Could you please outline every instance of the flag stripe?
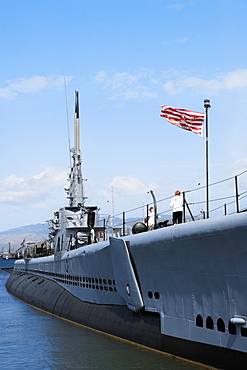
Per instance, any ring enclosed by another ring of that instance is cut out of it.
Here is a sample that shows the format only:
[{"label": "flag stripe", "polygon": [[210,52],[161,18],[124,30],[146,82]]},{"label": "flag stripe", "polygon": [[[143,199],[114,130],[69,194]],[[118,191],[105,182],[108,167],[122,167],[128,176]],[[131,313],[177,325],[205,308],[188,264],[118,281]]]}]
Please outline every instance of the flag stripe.
[{"label": "flag stripe", "polygon": [[170,106],[161,106],[161,112],[160,116],[166,118],[170,123],[175,125],[186,130],[191,131],[199,135],[202,135],[202,130],[203,124],[206,114],[204,113],[196,112],[183,109],[177,109]]}]

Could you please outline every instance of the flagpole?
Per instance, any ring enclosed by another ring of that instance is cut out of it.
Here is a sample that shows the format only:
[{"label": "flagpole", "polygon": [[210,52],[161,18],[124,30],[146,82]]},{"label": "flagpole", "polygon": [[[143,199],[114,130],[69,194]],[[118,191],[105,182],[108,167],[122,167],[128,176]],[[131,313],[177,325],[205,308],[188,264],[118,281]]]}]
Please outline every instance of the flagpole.
[{"label": "flagpole", "polygon": [[208,110],[211,106],[210,104],[210,100],[206,99],[204,101],[204,105],[206,116],[206,218],[209,218],[209,169],[208,152]]}]

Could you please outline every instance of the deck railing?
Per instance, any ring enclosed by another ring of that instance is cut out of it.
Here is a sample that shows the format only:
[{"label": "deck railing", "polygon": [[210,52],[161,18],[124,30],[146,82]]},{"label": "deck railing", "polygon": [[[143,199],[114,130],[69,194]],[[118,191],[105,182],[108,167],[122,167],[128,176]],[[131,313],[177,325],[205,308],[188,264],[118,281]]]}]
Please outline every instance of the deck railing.
[{"label": "deck railing", "polygon": [[[219,216],[247,211],[247,190],[242,190],[247,188],[247,169],[237,175],[213,183],[209,185],[209,191],[210,195],[209,204],[209,217],[217,217]],[[206,218],[205,217],[206,200],[198,200],[205,198],[206,186],[199,186],[196,188],[182,191],[183,203],[183,222],[188,222]],[[108,222],[106,222],[106,226],[113,230],[119,228],[121,231],[121,236],[131,233],[132,226],[138,222],[143,222],[144,219],[148,214],[149,207],[154,205],[153,203],[154,199],[150,199],[150,203],[120,213],[108,218]],[[157,210],[157,227],[161,227],[162,223],[168,225],[172,223],[172,212],[169,204],[174,194],[172,194],[165,198],[161,199],[156,202]]]}]

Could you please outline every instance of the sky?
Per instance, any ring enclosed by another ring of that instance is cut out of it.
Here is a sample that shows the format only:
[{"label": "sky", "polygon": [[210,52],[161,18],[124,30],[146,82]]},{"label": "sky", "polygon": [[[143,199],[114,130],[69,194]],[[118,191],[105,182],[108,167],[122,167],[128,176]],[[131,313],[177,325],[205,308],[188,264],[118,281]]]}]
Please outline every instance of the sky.
[{"label": "sky", "polygon": [[[212,105],[208,112],[209,136],[209,182],[213,183],[226,178],[231,178],[247,170],[247,127],[246,123],[247,81],[247,29],[246,25],[247,1],[243,0],[47,0],[0,0],[0,124],[1,130],[0,161],[0,231],[31,224],[42,223],[53,217],[53,212],[68,204],[64,189],[70,164],[70,149],[73,145],[74,92],[79,90],[81,133],[81,147],[83,159],[84,192],[88,196],[87,205],[99,205],[102,213],[114,215],[151,202],[150,190],[154,191],[156,198],[161,199],[172,196],[175,190],[197,189],[189,200],[196,202],[201,197],[205,200],[205,176],[205,138],[171,125],[165,118],[160,117],[160,106],[165,105],[204,113],[204,99],[209,99]],[[218,197],[230,191],[234,194],[234,179],[221,184],[218,191],[210,190],[210,197]],[[239,179],[239,188],[246,190],[247,174]],[[197,206],[198,212],[206,206],[201,204]],[[241,207],[246,206],[246,200],[242,199]],[[164,200],[162,207],[169,208]]]}]

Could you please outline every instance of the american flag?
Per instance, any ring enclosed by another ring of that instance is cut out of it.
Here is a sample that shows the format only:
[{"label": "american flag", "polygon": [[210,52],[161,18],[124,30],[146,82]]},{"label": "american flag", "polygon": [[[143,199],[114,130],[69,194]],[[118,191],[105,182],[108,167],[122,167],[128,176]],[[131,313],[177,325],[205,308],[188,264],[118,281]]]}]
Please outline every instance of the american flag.
[{"label": "american flag", "polygon": [[25,245],[25,238],[20,244],[22,247]]},{"label": "american flag", "polygon": [[163,105],[162,107],[160,116],[166,118],[170,123],[175,125],[186,130],[191,131],[201,136],[202,136],[202,129],[204,120],[206,116],[206,114],[187,110],[183,109],[177,109],[170,106],[167,106]]}]

